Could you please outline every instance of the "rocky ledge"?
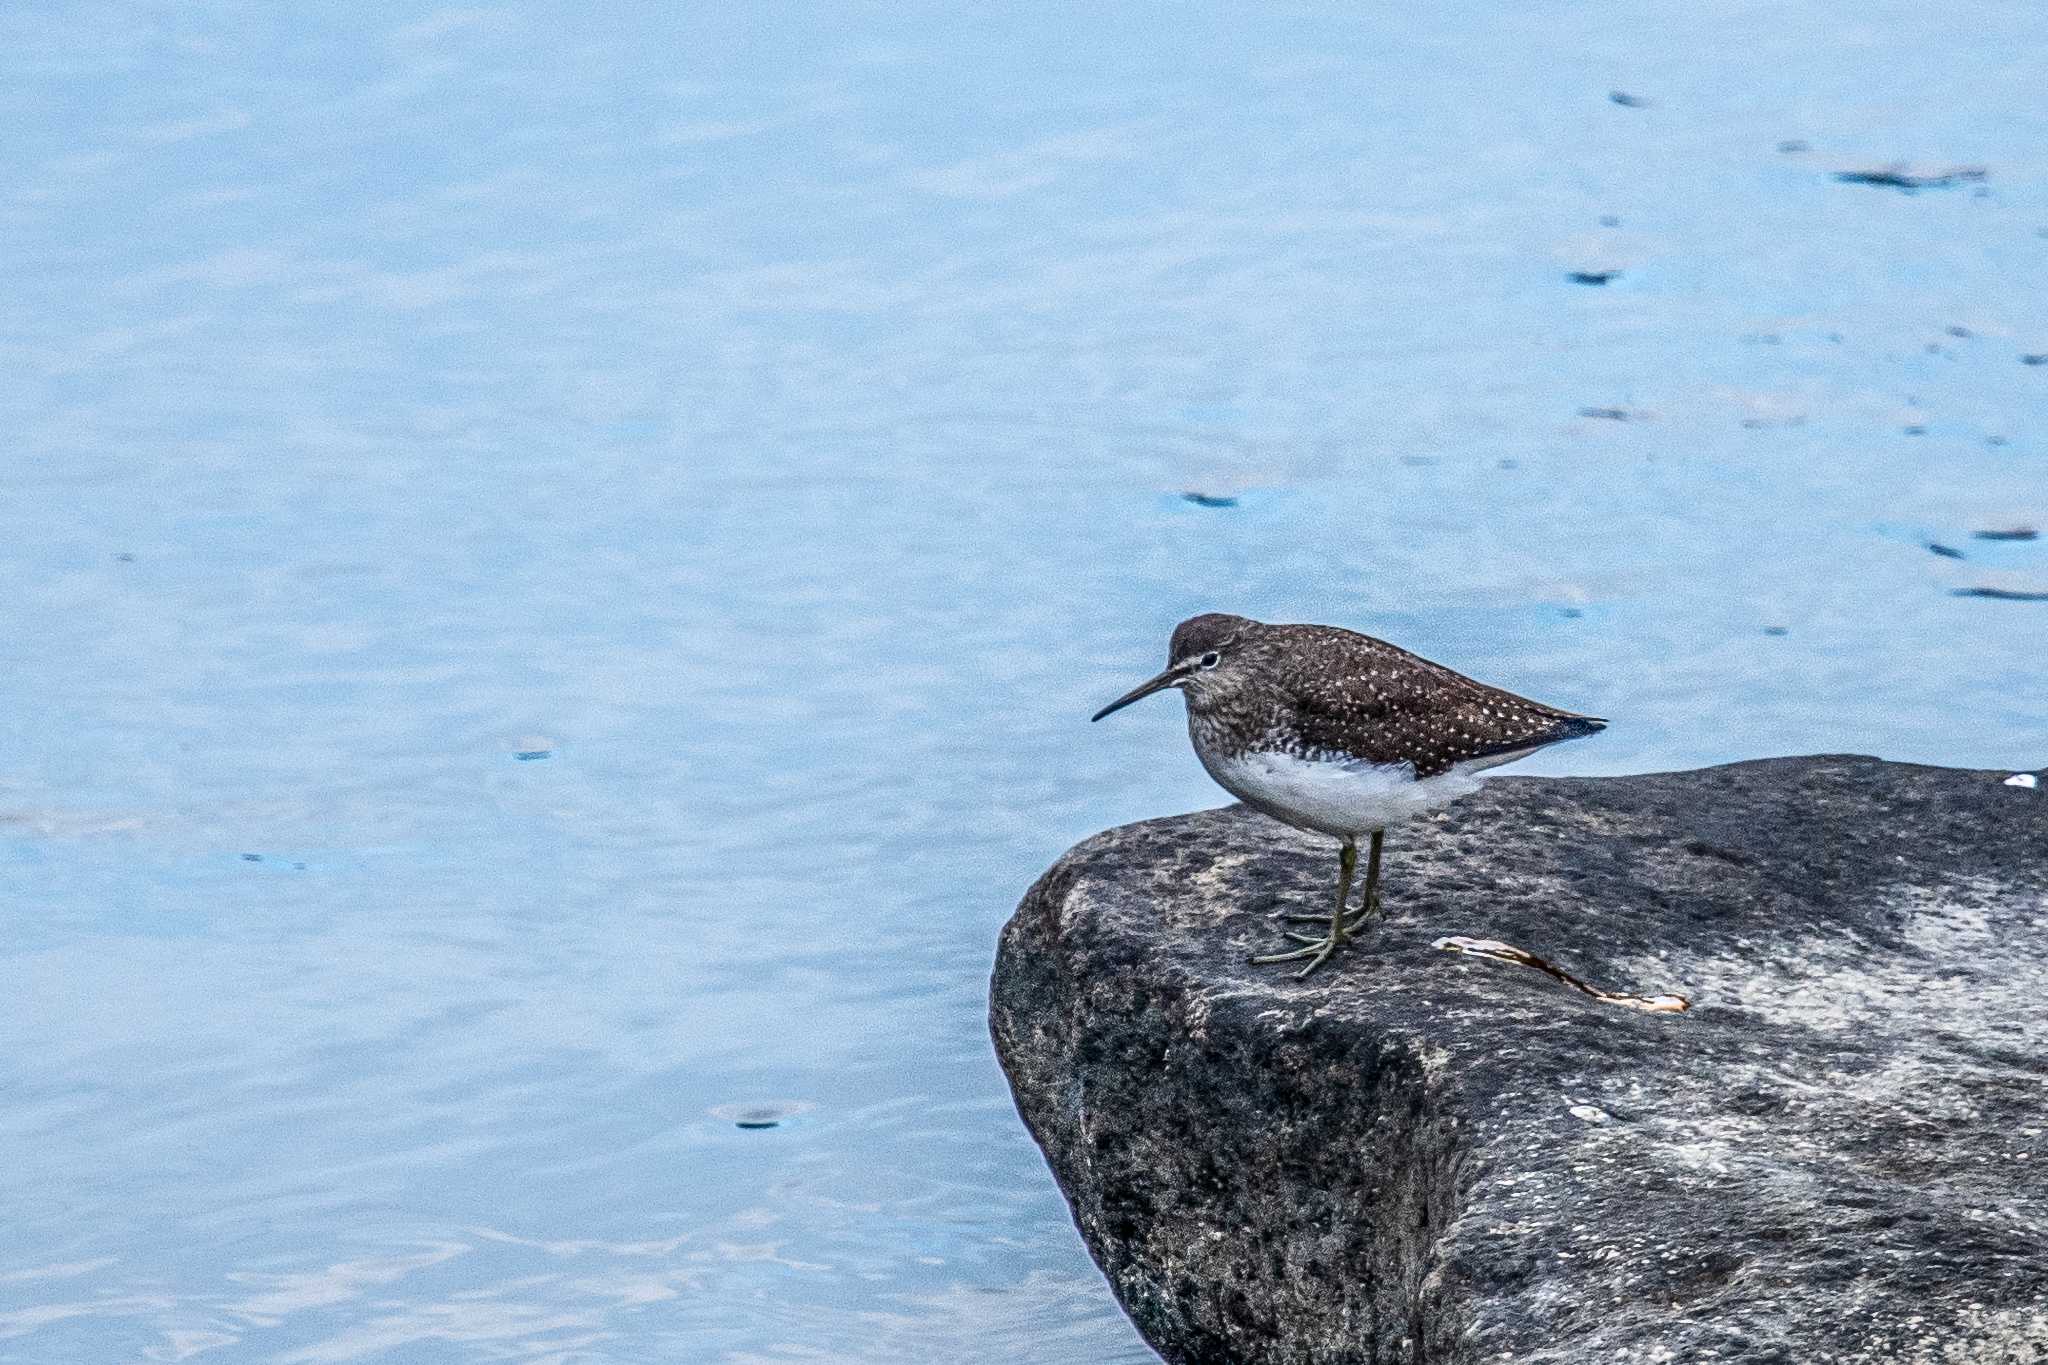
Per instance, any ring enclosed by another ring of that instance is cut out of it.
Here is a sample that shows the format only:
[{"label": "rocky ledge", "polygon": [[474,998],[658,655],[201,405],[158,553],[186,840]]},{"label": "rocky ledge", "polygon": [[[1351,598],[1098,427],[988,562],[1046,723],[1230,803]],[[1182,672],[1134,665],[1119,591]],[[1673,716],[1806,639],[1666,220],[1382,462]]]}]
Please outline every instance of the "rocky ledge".
[{"label": "rocky ledge", "polygon": [[[1983,773],[1820,756],[1606,780],[1502,778],[1455,808],[1389,836],[1385,927],[1306,982],[1244,960],[1276,944],[1275,912],[1321,909],[1334,881],[1334,847],[1236,807],[1130,825],[1078,845],[1033,886],[1004,932],[992,987],[992,1030],[1021,1113],[1043,1147],[1092,1252],[1144,1335],[1171,1362],[1431,1362],[2048,1362],[2048,792]],[[1445,935],[1507,940],[1605,986],[1689,995],[1689,1013],[1643,1013],[1577,995],[1538,972],[1432,948]]]}]

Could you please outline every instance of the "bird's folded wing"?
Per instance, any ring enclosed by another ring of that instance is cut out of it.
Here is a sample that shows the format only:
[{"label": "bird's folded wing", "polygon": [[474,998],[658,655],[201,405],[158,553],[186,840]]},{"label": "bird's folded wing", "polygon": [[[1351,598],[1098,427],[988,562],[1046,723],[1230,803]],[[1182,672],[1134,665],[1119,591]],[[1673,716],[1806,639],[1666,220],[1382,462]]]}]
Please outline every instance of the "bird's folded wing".
[{"label": "bird's folded wing", "polygon": [[1386,657],[1365,656],[1358,667],[1334,679],[1327,673],[1295,679],[1290,687],[1303,740],[1314,748],[1344,752],[1373,763],[1413,763],[1418,778],[1432,777],[1458,765],[1518,753],[1597,731],[1603,723],[1551,708],[1479,682],[1390,646]]}]

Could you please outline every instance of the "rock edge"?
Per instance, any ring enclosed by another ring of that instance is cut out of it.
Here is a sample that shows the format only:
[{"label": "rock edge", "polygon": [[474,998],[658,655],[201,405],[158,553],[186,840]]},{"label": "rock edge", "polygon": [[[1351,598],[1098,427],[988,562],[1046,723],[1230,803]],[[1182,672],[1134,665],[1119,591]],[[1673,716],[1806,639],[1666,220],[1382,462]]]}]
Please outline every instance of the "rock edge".
[{"label": "rock edge", "polygon": [[[1500,778],[1459,806],[1388,836],[1387,926],[1306,984],[1243,960],[1276,942],[1275,911],[1322,908],[1334,879],[1334,846],[1234,806],[1109,830],[1072,849],[1032,887],[1003,933],[991,990],[991,1029],[1020,1112],[1043,1148],[1091,1251],[1145,1337],[1171,1362],[1842,1362],[2048,1362],[2048,795],[1987,774],[1829,755],[1615,779]],[[1590,1001],[1531,971],[1431,950],[1451,933],[1508,940],[1612,989],[1684,991],[1697,1003],[1686,1015],[1648,1015]]]}]

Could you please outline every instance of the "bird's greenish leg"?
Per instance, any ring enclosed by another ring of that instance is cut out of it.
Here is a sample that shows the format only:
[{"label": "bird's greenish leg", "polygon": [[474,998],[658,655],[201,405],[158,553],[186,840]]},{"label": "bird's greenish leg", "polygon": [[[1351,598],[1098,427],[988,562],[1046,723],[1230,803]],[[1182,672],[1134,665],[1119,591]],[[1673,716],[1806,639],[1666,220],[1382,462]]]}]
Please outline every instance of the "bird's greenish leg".
[{"label": "bird's greenish leg", "polygon": [[1296,979],[1305,978],[1320,966],[1350,939],[1352,926],[1346,922],[1346,909],[1357,860],[1356,839],[1346,837],[1340,846],[1340,873],[1336,900],[1329,918],[1329,932],[1325,938],[1316,939],[1304,934],[1289,933],[1288,937],[1307,945],[1300,949],[1251,958],[1251,962],[1260,966],[1310,959]]},{"label": "bird's greenish leg", "polygon": [[[1383,914],[1379,890],[1380,869],[1384,830],[1373,831],[1369,847],[1366,881],[1362,903],[1358,913],[1347,920],[1347,932],[1356,933],[1376,914]],[[1290,914],[1283,917],[1288,921],[1322,923],[1324,916],[1309,914]],[[1321,940],[1302,935],[1290,934],[1303,942],[1320,944]]]},{"label": "bird's greenish leg", "polygon": [[1352,927],[1359,928],[1370,918],[1376,915],[1383,916],[1379,887],[1382,849],[1384,838],[1384,829],[1372,832],[1369,848],[1366,882],[1360,912]]}]

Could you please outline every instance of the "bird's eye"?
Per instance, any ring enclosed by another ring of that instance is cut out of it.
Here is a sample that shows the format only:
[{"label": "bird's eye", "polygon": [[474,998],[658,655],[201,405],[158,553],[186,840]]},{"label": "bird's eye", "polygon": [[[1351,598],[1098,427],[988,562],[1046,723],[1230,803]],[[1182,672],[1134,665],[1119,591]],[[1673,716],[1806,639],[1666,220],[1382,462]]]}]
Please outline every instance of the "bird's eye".
[{"label": "bird's eye", "polygon": [[1220,654],[1216,651],[1209,651],[1202,655],[1198,662],[1200,667],[1207,669],[1216,667],[1220,661]]}]

